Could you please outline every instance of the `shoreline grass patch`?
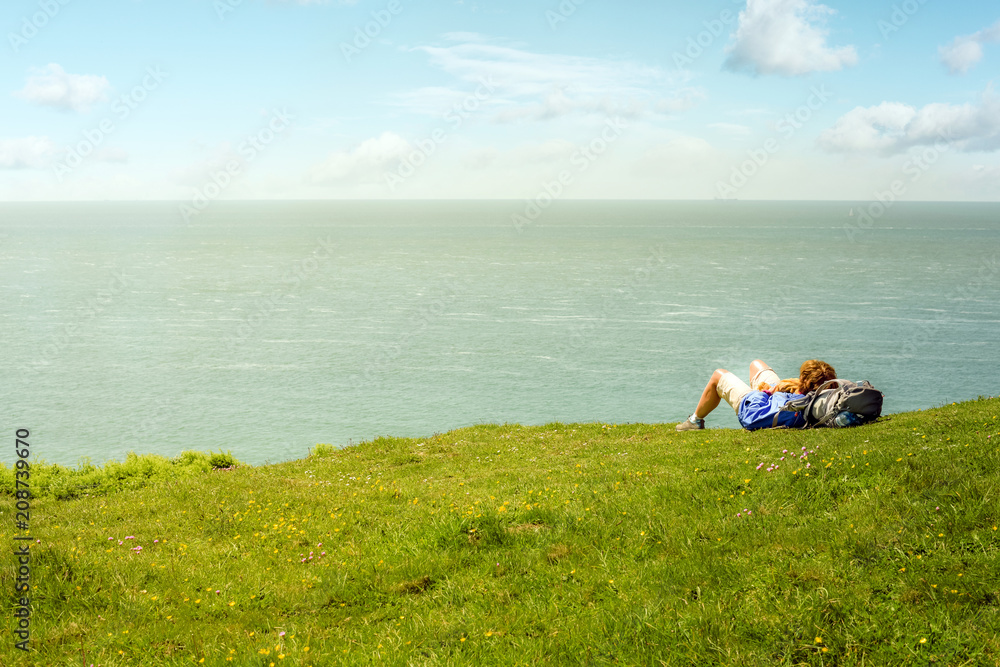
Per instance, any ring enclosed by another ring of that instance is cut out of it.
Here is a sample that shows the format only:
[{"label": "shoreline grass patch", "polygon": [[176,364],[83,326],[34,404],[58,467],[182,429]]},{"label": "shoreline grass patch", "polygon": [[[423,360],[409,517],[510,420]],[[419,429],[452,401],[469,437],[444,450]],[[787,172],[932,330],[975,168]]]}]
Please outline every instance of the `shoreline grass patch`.
[{"label": "shoreline grass patch", "polygon": [[[721,430],[676,433],[672,424],[612,424],[482,425],[424,438],[382,438],[344,449],[318,445],[305,460],[257,467],[239,465],[230,455],[186,454],[173,460],[138,455],[103,468],[32,465],[32,652],[24,656],[9,640],[0,647],[0,663],[31,665],[158,665],[505,664],[754,665],[995,664],[1000,660],[1000,399],[980,400],[895,416],[855,429],[752,432]],[[10,469],[0,469],[0,539],[13,545],[14,488]],[[15,607],[13,569],[0,568],[0,589],[7,609]]]}]

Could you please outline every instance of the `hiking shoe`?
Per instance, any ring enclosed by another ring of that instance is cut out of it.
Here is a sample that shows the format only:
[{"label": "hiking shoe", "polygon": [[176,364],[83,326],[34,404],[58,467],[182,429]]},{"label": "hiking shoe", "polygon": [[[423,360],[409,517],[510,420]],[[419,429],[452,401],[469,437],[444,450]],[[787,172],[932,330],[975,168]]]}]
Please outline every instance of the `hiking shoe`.
[{"label": "hiking shoe", "polygon": [[693,422],[690,418],[676,425],[676,431],[701,430],[705,429],[705,423],[704,419],[698,419]]}]

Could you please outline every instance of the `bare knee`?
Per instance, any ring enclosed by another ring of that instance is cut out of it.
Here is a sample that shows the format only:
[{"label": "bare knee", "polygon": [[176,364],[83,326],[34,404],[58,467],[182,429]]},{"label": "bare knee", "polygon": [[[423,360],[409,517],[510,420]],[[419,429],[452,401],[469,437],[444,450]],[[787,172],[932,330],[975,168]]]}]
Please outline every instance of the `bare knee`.
[{"label": "bare knee", "polygon": [[771,370],[771,367],[760,359],[756,359],[750,364],[749,371],[749,381],[752,385],[755,378],[764,371]]}]

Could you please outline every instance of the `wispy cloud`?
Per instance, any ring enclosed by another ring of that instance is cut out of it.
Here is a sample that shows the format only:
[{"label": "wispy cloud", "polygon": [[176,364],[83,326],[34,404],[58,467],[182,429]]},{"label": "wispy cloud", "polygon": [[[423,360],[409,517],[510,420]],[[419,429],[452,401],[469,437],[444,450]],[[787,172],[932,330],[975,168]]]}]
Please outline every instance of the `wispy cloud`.
[{"label": "wispy cloud", "polygon": [[[432,65],[455,77],[468,88],[487,82],[498,89],[484,107],[493,111],[493,120],[500,122],[555,119],[573,114],[592,114],[631,116],[648,111],[664,99],[664,93],[674,100],[671,88],[675,83],[674,75],[661,68],[626,59],[603,59],[581,56],[536,53],[506,45],[493,43],[478,34],[454,33],[445,37],[461,43],[439,46],[422,46],[415,49],[427,54]],[[440,87],[407,92],[402,98],[412,107],[429,108],[428,101],[439,103],[469,94],[459,90]]]},{"label": "wispy cloud", "polygon": [[413,146],[400,136],[392,132],[385,132],[378,137],[365,140],[351,150],[333,152],[322,162],[311,169],[308,179],[311,183],[320,185],[345,182],[352,183],[371,183],[383,181],[386,170],[395,167],[401,159],[413,150]]},{"label": "wispy cloud", "polygon": [[12,94],[16,97],[41,106],[49,106],[60,110],[87,111],[93,104],[107,100],[112,86],[104,76],[71,74],[64,71],[60,65],[52,63],[44,67],[30,69],[25,88]]},{"label": "wispy cloud", "polygon": [[739,22],[734,38],[734,43],[729,46],[725,68],[736,71],[748,71],[755,74],[803,75],[818,71],[835,71],[857,63],[857,55],[853,46],[831,47],[826,44],[828,32],[820,26],[825,18],[837,12],[826,6],[807,0],[747,0],[747,8],[739,13]]},{"label": "wispy cloud", "polygon": [[0,139],[0,169],[38,169],[48,167],[59,148],[47,137],[30,136],[16,139]]},{"label": "wispy cloud", "polygon": [[947,66],[951,74],[963,74],[979,63],[983,56],[983,44],[1000,41],[1000,21],[990,27],[970,35],[956,37],[951,44],[939,48],[939,55],[943,64]]}]

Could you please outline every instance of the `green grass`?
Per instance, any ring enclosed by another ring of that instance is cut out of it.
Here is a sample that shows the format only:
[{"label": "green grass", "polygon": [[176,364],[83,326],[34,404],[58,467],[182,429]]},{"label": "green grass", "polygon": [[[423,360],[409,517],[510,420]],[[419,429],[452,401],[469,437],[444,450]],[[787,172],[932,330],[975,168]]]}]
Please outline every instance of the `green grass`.
[{"label": "green grass", "polygon": [[[484,425],[419,439],[382,438],[343,450],[319,445],[308,459],[263,467],[231,466],[233,461],[188,453],[186,461],[134,456],[122,464],[68,470],[34,464],[32,514],[32,653],[22,654],[7,631],[0,646],[0,665],[317,665],[360,664],[887,665],[997,665],[1000,658],[1000,399],[982,400],[892,416],[876,424],[847,430],[674,432],[673,425],[551,424],[539,427]],[[13,473],[0,469],[0,534],[6,554],[14,543]],[[14,609],[14,569],[4,560],[0,582],[5,607]]]}]

